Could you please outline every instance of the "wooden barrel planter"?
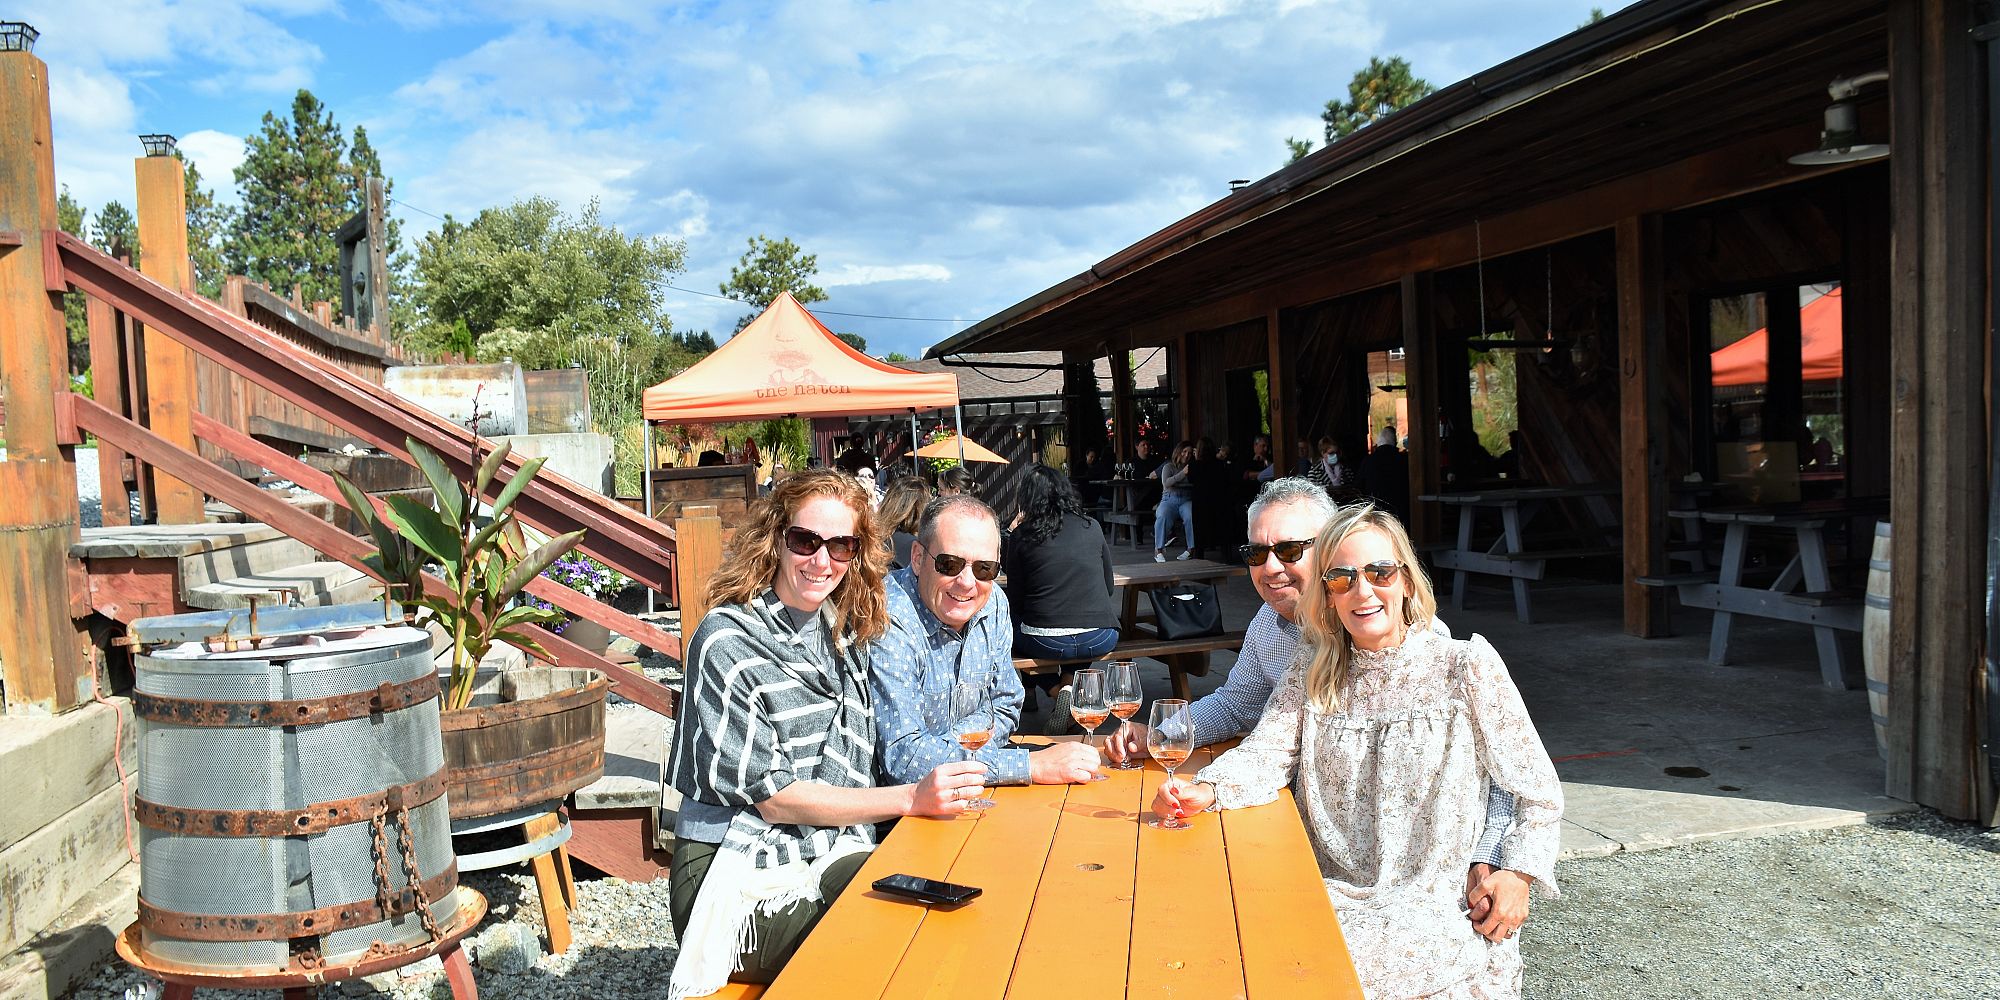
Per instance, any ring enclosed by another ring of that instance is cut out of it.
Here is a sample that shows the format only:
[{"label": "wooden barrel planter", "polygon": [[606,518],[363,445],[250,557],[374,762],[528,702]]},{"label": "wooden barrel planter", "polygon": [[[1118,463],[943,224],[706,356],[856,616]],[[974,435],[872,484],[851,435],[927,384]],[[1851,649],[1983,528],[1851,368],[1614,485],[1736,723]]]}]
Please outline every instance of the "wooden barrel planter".
[{"label": "wooden barrel planter", "polygon": [[448,711],[441,717],[451,818],[455,820],[495,815],[558,799],[597,780],[603,772],[607,678],[596,670],[550,667],[532,669],[533,674],[547,674],[555,689],[540,696]]},{"label": "wooden barrel planter", "polygon": [[1867,580],[1863,616],[1863,657],[1869,703],[1879,755],[1886,760],[1888,755],[1889,661],[1891,590],[1891,524],[1881,520],[1876,527]]}]

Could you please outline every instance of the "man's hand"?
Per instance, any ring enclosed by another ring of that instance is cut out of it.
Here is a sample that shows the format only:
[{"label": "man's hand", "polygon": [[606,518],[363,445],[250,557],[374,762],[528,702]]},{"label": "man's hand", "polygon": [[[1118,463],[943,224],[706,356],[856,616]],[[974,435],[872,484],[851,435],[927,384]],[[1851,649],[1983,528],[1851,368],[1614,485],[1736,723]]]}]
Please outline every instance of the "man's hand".
[{"label": "man's hand", "polygon": [[912,787],[912,799],[908,815],[952,818],[964,812],[966,802],[980,797],[987,766],[979,760],[947,762],[936,767]]},{"label": "man's hand", "polygon": [[1091,781],[1101,759],[1095,747],[1080,741],[1065,741],[1029,753],[1030,781],[1037,784],[1081,783]]},{"label": "man's hand", "polygon": [[1515,935],[1528,916],[1530,877],[1516,871],[1503,869],[1492,872],[1471,889],[1468,898],[1474,910],[1483,910],[1485,917],[1474,921],[1476,931],[1497,944]]},{"label": "man's hand", "polygon": [[1482,862],[1471,865],[1468,870],[1466,889],[1470,920],[1477,923],[1485,919],[1491,904],[1490,896],[1476,892],[1481,883],[1495,871],[1492,865]]},{"label": "man's hand", "polygon": [[1129,723],[1113,730],[1106,740],[1105,753],[1113,762],[1122,763],[1127,760],[1149,756],[1146,740],[1148,729],[1144,724]]},{"label": "man's hand", "polygon": [[1161,784],[1151,805],[1153,813],[1162,818],[1181,818],[1204,811],[1215,802],[1216,798],[1213,786],[1177,776]]}]

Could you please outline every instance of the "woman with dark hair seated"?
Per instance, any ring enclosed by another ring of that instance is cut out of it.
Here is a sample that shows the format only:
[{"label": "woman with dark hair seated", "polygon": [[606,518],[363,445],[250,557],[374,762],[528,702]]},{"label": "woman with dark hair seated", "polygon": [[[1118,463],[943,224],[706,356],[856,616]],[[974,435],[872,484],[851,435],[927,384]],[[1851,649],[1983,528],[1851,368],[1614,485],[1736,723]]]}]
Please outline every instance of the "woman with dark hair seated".
[{"label": "woman with dark hair seated", "polygon": [[875,824],[902,816],[958,817],[984,781],[985,765],[976,761],[943,763],[914,784],[876,787],[876,743],[868,650],[889,624],[884,585],[885,548],[859,481],[835,470],[807,470],[785,479],[751,508],[708,587],[712,608],[687,643],[686,691],[674,736],[670,781],[682,795],[670,879],[670,915],[680,946],[668,989],[669,1000],[709,995],[731,980],[771,982],[859,869],[876,842]]},{"label": "woman with dark hair seated", "polygon": [[[1074,487],[1065,475],[1039,463],[1028,470],[1016,497],[1022,515],[1002,546],[1002,564],[1007,577],[1005,588],[1015,625],[1015,656],[1058,659],[1094,659],[1108,653],[1119,641],[1119,612],[1113,597],[1112,556],[1101,525],[1086,515]],[[1059,694],[1049,725],[1062,732],[1071,720]],[[1056,682],[1041,678],[1044,691]]]},{"label": "woman with dark hair seated", "polygon": [[888,532],[891,549],[890,570],[901,569],[909,565],[911,552],[925,507],[933,495],[931,489],[918,475],[905,475],[890,482],[883,495],[876,516],[883,529]]}]

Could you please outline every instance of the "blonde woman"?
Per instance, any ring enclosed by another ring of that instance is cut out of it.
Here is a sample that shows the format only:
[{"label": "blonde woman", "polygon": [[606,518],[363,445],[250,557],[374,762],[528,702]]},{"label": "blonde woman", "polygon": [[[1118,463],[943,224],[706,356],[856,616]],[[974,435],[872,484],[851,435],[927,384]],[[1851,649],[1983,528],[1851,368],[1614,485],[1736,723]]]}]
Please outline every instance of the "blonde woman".
[{"label": "blonde woman", "polygon": [[[1342,509],[1314,541],[1321,583],[1299,601],[1302,645],[1251,735],[1189,781],[1161,788],[1152,806],[1161,815],[1266,804],[1288,785],[1293,789],[1364,990],[1375,1000],[1404,997],[1519,998],[1522,966],[1515,932],[1527,915],[1527,888],[1537,882],[1553,897],[1562,797],[1556,773],[1503,662],[1485,639],[1453,640],[1431,631],[1436,598],[1398,519],[1365,503]],[[1488,781],[1516,796],[1517,812],[1501,848],[1509,867],[1488,875],[1467,894],[1466,873],[1485,821]],[[1468,906],[1486,910],[1482,921],[1468,919]]]},{"label": "blonde woman", "polygon": [[887,553],[859,481],[824,468],[792,475],[752,508],[709,587],[713,607],[688,642],[686,684],[672,753],[671,782],[683,795],[669,885],[671,918],[681,945],[668,989],[671,1000],[712,993],[731,980],[770,982],[860,867],[875,841],[874,824],[904,815],[957,817],[984,782],[985,764],[954,761],[937,767],[912,784],[875,788],[875,726],[867,649],[888,627],[883,580]]}]

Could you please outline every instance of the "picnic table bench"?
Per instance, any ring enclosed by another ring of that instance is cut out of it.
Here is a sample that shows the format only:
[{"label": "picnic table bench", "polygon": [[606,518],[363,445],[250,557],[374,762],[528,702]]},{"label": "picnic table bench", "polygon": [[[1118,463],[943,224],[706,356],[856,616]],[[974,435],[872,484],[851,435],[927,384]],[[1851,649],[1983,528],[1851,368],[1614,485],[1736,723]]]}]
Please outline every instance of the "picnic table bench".
[{"label": "picnic table bench", "polygon": [[1199,559],[1113,567],[1113,584],[1123,589],[1120,626],[1121,643],[1104,656],[1092,658],[1015,658],[1012,665],[1025,674],[1059,673],[1064,669],[1102,660],[1151,658],[1167,665],[1176,697],[1189,698],[1188,676],[1206,676],[1210,652],[1239,649],[1244,635],[1241,630],[1172,640],[1159,638],[1151,622],[1150,608],[1142,608],[1138,598],[1142,591],[1193,581],[1216,581],[1248,573],[1242,565]]},{"label": "picnic table bench", "polygon": [[[1591,545],[1532,548],[1525,537],[1525,529],[1550,501],[1562,499],[1597,499],[1618,495],[1616,487],[1583,485],[1558,487],[1525,487],[1420,495],[1419,500],[1457,507],[1459,515],[1455,544],[1424,547],[1436,567],[1453,571],[1452,609],[1463,612],[1470,573],[1507,578],[1512,585],[1517,621],[1532,623],[1532,613],[1528,581],[1543,579],[1548,560],[1584,558],[1617,554],[1622,550],[1616,545]],[[1474,538],[1476,512],[1481,509],[1498,509],[1502,520],[1502,533],[1482,548]]]},{"label": "picnic table bench", "polygon": [[[1189,831],[1159,830],[1147,824],[1149,802],[1166,774],[1150,759],[1142,770],[1107,769],[1105,782],[993,788],[995,807],[975,817],[952,820],[900,820],[767,992],[766,1000],[951,997],[956,998],[1134,997],[1361,998],[1361,991],[1290,790],[1264,806],[1194,816]],[[906,874],[981,887],[983,895],[958,908],[930,907],[874,892],[868,886],[890,874]],[[1210,757],[1200,749],[1180,770],[1191,775]]]},{"label": "picnic table bench", "polygon": [[[1802,623],[1812,627],[1824,685],[1837,690],[1859,688],[1861,677],[1842,632],[1858,633],[1862,627],[1862,595],[1837,589],[1832,581],[1824,534],[1827,525],[1854,518],[1887,514],[1887,497],[1786,504],[1669,511],[1669,516],[1723,525],[1725,532],[1721,566],[1717,571],[1634,577],[1639,585],[1675,587],[1682,605],[1714,611],[1708,662],[1717,666],[1726,663],[1730,631],[1736,614]],[[1768,587],[1747,586],[1743,583],[1751,529],[1770,530],[1790,542],[1790,557]]]}]

